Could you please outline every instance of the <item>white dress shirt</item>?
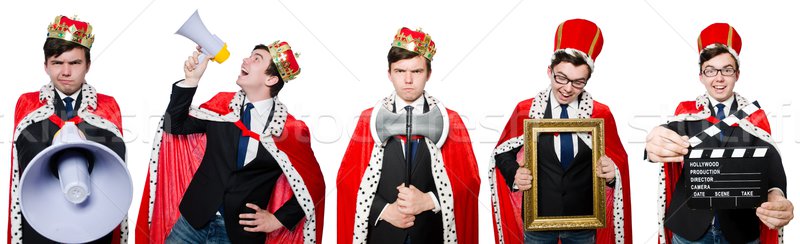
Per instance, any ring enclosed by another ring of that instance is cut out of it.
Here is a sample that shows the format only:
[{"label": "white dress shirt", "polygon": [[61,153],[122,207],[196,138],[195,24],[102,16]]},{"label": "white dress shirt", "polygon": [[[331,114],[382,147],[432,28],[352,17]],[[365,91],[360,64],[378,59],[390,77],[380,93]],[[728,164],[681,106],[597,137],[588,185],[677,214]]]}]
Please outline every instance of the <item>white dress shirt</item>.
[{"label": "white dress shirt", "polygon": [[75,106],[77,101],[78,95],[81,92],[76,92],[71,95],[68,96],[59,90],[58,89],[54,89],[58,94],[62,101],[62,103],[66,109],[66,102],[63,100],[67,97],[69,97],[73,99],[73,105],[72,103],[74,113],[72,114],[77,115],[77,113],[78,107]]},{"label": "white dress shirt", "polygon": [[[550,98],[551,110],[552,118],[556,119],[560,118],[562,108],[557,100],[554,98],[555,94],[551,91]],[[567,111],[569,118],[577,118],[578,104],[579,106],[578,99],[574,99],[571,103],[568,104]],[[554,148],[557,158],[561,161],[561,140],[559,136],[554,136]],[[572,133],[573,153],[573,157],[577,155],[578,150],[578,138],[576,133]]]},{"label": "white dress shirt", "polygon": [[724,109],[725,115],[726,117],[730,115],[731,111],[731,107],[734,100],[734,96],[729,97],[727,100],[721,102],[714,99],[709,95],[710,101],[710,107],[712,112],[712,116],[716,117],[717,111],[718,113],[716,106],[721,103],[725,105]]},{"label": "white dress shirt", "polygon": [[[254,105],[254,108],[250,110],[250,130],[258,134],[262,134],[267,126],[269,115],[272,109],[273,103],[273,99],[271,98],[255,102],[250,102],[246,97],[244,104],[251,103]],[[257,155],[258,149],[261,141],[250,138],[248,141],[247,151],[245,156],[244,165],[246,165],[254,159]]]}]

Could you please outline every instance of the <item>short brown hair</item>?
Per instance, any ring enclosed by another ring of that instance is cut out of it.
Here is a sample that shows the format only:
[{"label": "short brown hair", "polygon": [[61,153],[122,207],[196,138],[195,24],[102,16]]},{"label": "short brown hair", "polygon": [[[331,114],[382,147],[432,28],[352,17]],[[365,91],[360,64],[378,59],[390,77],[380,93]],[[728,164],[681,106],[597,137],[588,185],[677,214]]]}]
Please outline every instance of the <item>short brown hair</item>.
[{"label": "short brown hair", "polygon": [[[391,47],[387,56],[388,64],[391,70],[391,64],[402,60],[414,58],[421,55],[417,54],[419,53],[412,52],[402,48],[396,47]],[[428,76],[432,72],[431,66],[431,60],[425,59],[428,72]]]},{"label": "short brown hair", "polygon": [[90,50],[86,47],[74,42],[68,41],[62,39],[52,38],[47,38],[45,42],[43,47],[45,62],[46,63],[48,58],[53,57],[57,57],[64,53],[72,50],[76,48],[80,48],[84,50],[85,57],[87,65],[91,63]]},{"label": "short brown hair", "polygon": [[712,47],[703,50],[700,54],[699,61],[700,71],[701,73],[703,69],[702,65],[706,62],[715,57],[724,54],[730,54],[733,58],[735,62],[735,68],[738,72],[739,68],[739,60],[733,56],[735,55],[725,46],[717,43]]},{"label": "short brown hair", "polygon": [[593,71],[591,67],[584,58],[574,55],[568,53],[564,50],[558,50],[553,54],[553,58],[551,59],[551,63],[549,67],[552,68],[563,62],[569,63],[577,67],[578,66],[585,65],[589,66],[589,72],[587,80],[591,77]]},{"label": "short brown hair", "polygon": [[[270,62],[268,67],[265,73],[268,75],[276,76],[278,78],[278,82],[272,86],[270,88],[270,96],[273,97],[273,98],[277,96],[284,85],[284,82],[278,71],[279,70],[271,58],[269,61]],[[269,50],[267,46],[262,44],[259,44],[254,47],[253,51],[260,49],[269,52]]]}]

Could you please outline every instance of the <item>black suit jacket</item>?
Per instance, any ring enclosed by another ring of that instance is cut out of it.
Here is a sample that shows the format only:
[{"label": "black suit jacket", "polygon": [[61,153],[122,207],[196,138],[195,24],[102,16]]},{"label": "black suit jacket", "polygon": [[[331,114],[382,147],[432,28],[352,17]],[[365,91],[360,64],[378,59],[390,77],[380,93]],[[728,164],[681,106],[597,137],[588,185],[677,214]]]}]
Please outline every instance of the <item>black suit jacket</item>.
[{"label": "black suit jacket", "polygon": [[[666,227],[675,233],[689,240],[696,240],[703,236],[711,224],[714,217],[714,210],[692,210],[685,203],[687,199],[684,184],[684,177],[681,175],[672,194],[672,200],[666,214]],[[756,146],[770,146],[769,152],[764,159],[767,163],[768,183],[769,188],[777,187],[786,192],[786,176],[777,150],[768,143],[744,131],[739,127],[730,127],[721,132],[724,136],[722,141],[716,136],[701,143],[698,147],[733,147]],[[735,210],[716,210],[720,223],[720,227],[726,239],[732,243],[743,243],[757,239],[760,233],[759,226],[760,221],[755,213],[755,209],[739,209]],[[670,122],[667,127],[681,135],[693,136],[712,125],[706,120],[688,122]],[[735,100],[731,108],[731,112],[737,111],[737,103]],[[715,111],[711,111],[713,115]]]},{"label": "black suit jacket", "polygon": [[[593,201],[592,182],[595,178],[592,166],[592,150],[582,141],[578,139],[578,151],[575,157],[567,169],[563,169],[554,149],[554,135],[550,133],[541,133],[538,138],[537,168],[538,172],[537,180],[539,192],[539,216],[591,215],[593,210]],[[514,177],[519,166],[517,162],[517,155],[523,146],[521,146],[495,156],[495,161],[509,188],[513,190]],[[550,108],[550,102],[548,102],[543,118],[552,118],[552,112]]]},{"label": "black suit jacket", "polygon": [[[18,155],[20,175],[35,156],[52,144],[53,137],[60,127],[49,120],[45,120],[32,124],[25,128],[15,142]],[[89,124],[90,123],[82,122],[76,125],[84,134],[87,140],[99,143],[113,150],[120,158],[125,159],[125,145],[123,140],[112,133]],[[23,214],[22,223],[22,232],[25,243],[55,243],[44,237],[30,226]],[[64,121],[68,120],[63,102],[57,92],[54,92],[53,104],[55,109],[54,113]],[[112,239],[112,232],[101,238],[90,243],[111,243]],[[82,100],[81,94],[79,93],[73,107],[76,114]]]},{"label": "black suit jacket", "polygon": [[[200,165],[194,175],[180,203],[180,211],[184,218],[196,229],[206,226],[215,216],[219,208],[223,206],[226,230],[231,241],[235,243],[264,243],[267,234],[247,232],[242,229],[246,226],[239,225],[239,214],[255,212],[244,205],[251,202],[265,209],[278,178],[283,172],[277,162],[263,146],[259,145],[258,152],[255,158],[240,169],[237,169],[236,162],[239,138],[242,134],[241,130],[232,123],[226,122],[213,122],[190,117],[188,113],[196,88],[182,88],[174,85],[170,101],[165,115],[164,128],[165,132],[175,134],[205,133],[207,140],[206,150]],[[292,229],[305,215],[294,196],[273,214],[287,229]]]},{"label": "black suit jacket", "polygon": [[[406,170],[406,162],[403,149],[402,140],[393,137],[387,143],[384,150],[381,178],[372,205],[369,218],[368,237],[368,243],[403,243],[408,236],[414,244],[423,243],[443,243],[443,229],[441,212],[435,213],[428,211],[423,212],[415,216],[414,225],[407,229],[400,229],[385,221],[380,221],[376,224],[381,212],[387,204],[396,202],[398,193],[397,186],[404,183],[404,170]],[[438,197],[438,193],[431,170],[431,162],[430,153],[424,141],[420,138],[416,151],[410,178],[410,183],[422,192],[432,192]],[[423,113],[428,111],[428,106],[425,102]]]}]

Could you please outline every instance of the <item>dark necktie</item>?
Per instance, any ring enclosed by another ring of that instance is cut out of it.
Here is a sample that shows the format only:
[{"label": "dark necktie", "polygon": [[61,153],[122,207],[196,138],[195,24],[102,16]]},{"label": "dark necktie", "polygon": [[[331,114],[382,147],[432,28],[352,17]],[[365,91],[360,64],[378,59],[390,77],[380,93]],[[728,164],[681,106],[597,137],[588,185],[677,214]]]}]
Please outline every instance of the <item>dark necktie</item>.
[{"label": "dark necktie", "polygon": [[[241,135],[239,139],[238,149],[237,154],[237,169],[241,169],[244,165],[245,160],[250,137],[245,135]],[[250,129],[251,111],[254,107],[252,103],[247,103],[242,113],[241,117],[241,121],[248,130]]]},{"label": "dark necktie", "polygon": [[70,97],[67,97],[62,100],[65,102],[66,119],[69,119],[73,117],[74,116],[74,112],[73,103],[74,99]]},{"label": "dark necktie", "polygon": [[[725,105],[721,103],[716,105],[717,112],[715,117],[720,120],[720,121],[725,119],[725,114],[724,109]],[[717,134],[719,134],[719,138],[721,142],[723,138],[723,133],[721,132]]]},{"label": "dark necktie", "polygon": [[[716,115],[715,117],[720,120],[720,121],[725,119],[725,113],[724,111],[725,105],[721,103],[720,103],[716,105]],[[718,211],[714,210],[714,219],[713,224],[715,229],[720,229],[720,223],[718,215]],[[719,137],[721,143],[722,142],[724,137],[723,136],[724,132],[720,132],[718,133]]]},{"label": "dark necktie", "polygon": [[[574,158],[574,153],[572,133],[568,132],[561,132],[559,138],[560,136],[560,145],[561,149],[560,158],[562,168],[566,170],[571,162]],[[569,105],[561,105],[561,111],[560,118],[565,119],[569,118],[567,109]]]}]

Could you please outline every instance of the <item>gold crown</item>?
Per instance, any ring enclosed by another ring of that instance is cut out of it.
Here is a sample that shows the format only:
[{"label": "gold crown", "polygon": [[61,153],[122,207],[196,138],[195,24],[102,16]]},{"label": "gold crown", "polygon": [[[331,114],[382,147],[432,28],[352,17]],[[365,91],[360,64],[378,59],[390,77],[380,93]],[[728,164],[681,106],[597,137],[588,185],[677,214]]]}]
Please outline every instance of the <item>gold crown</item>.
[{"label": "gold crown", "polygon": [[73,42],[90,49],[94,40],[94,36],[92,33],[92,28],[90,24],[86,22],[77,21],[77,17],[70,18],[60,15],[54,18],[56,19],[48,26],[48,38],[55,38]]},{"label": "gold crown", "polygon": [[296,78],[300,72],[300,68],[298,63],[295,57],[299,57],[299,53],[294,53],[288,43],[280,41],[276,41],[269,45],[268,44],[268,49],[271,56],[272,56],[273,62],[276,66],[279,73],[284,82],[288,82]]},{"label": "gold crown", "polygon": [[418,54],[431,61],[434,55],[435,55],[436,51],[435,43],[431,40],[431,36],[426,33],[422,32],[420,28],[415,31],[411,31],[410,29],[404,27],[399,29],[392,42],[392,46],[402,48],[407,50]]}]

